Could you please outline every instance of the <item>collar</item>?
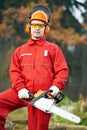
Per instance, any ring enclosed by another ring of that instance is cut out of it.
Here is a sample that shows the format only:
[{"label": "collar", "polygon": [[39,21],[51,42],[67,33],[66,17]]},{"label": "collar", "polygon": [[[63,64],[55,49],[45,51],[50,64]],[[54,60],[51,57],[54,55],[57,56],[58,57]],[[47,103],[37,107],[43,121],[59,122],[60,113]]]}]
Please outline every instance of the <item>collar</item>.
[{"label": "collar", "polygon": [[31,38],[29,39],[28,44],[31,45],[37,44],[38,45],[43,45],[46,40],[43,36],[40,40],[34,40]]}]

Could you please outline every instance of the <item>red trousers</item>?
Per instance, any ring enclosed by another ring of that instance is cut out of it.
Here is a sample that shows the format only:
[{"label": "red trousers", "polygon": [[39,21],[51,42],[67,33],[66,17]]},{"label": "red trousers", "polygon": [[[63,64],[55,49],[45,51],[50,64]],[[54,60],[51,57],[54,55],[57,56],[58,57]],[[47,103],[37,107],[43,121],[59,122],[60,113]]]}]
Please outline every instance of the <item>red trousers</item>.
[{"label": "red trousers", "polygon": [[28,110],[28,130],[48,130],[49,121],[51,116],[50,115],[50,114],[45,113],[33,107],[24,101],[20,100],[17,95],[16,91],[13,89],[9,89],[1,93],[0,94],[0,130],[6,130],[4,127],[7,114],[10,112],[19,108],[27,106]]}]

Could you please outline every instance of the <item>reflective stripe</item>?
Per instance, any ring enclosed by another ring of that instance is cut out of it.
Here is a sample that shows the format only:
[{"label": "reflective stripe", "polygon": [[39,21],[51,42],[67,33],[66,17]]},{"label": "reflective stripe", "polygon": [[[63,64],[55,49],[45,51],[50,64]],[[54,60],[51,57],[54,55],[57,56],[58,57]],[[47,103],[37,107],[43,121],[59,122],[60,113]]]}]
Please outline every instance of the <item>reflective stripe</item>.
[{"label": "reflective stripe", "polygon": [[21,66],[30,66],[37,65],[46,66],[50,66],[52,65],[48,64],[37,63],[35,64],[24,64]]},{"label": "reflective stripe", "polygon": [[23,56],[31,56],[33,54],[31,53],[23,53],[25,54],[21,54],[19,58]]}]

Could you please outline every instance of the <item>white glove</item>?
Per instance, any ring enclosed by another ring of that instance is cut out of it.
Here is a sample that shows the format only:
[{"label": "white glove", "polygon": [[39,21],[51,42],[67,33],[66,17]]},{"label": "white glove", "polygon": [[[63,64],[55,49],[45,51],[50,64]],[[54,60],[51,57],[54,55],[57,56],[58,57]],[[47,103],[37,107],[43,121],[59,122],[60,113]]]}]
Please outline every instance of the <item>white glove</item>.
[{"label": "white glove", "polygon": [[29,93],[28,95],[29,91],[26,89],[24,88],[18,91],[18,95],[19,99],[28,98],[29,98]]},{"label": "white glove", "polygon": [[54,86],[52,86],[51,85],[50,90],[54,91],[50,93],[55,97],[58,93],[60,91],[58,87]]}]

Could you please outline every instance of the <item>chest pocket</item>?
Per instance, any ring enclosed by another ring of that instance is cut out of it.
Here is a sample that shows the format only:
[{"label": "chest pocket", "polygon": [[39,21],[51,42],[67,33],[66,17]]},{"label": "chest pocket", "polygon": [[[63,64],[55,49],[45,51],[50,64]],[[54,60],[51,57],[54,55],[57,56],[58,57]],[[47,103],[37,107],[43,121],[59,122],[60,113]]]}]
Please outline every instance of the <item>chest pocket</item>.
[{"label": "chest pocket", "polygon": [[35,61],[35,65],[48,66],[52,67],[50,66],[52,66],[52,63],[50,55],[48,50],[44,49],[45,50],[42,49],[38,51],[36,51]]}]

